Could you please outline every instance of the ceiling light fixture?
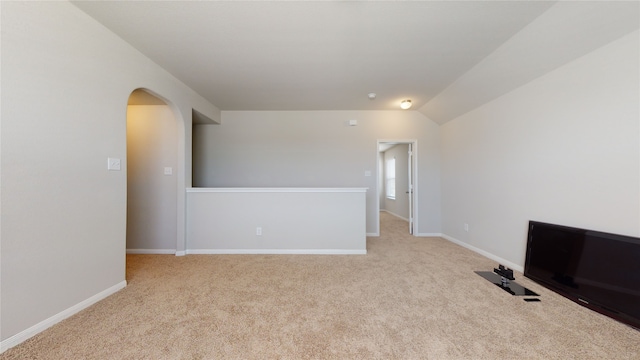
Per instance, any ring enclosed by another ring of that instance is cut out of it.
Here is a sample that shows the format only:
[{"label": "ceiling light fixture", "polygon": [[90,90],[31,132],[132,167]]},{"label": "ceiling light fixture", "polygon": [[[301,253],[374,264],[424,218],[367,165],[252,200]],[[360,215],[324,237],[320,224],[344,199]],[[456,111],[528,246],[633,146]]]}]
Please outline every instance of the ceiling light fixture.
[{"label": "ceiling light fixture", "polygon": [[410,100],[406,99],[408,100],[403,100],[400,105],[401,109],[406,110],[410,108],[411,108],[412,105],[411,100]]},{"label": "ceiling light fixture", "polygon": [[374,100],[376,97],[376,93],[372,93],[374,92],[368,94],[368,98],[371,100]]}]

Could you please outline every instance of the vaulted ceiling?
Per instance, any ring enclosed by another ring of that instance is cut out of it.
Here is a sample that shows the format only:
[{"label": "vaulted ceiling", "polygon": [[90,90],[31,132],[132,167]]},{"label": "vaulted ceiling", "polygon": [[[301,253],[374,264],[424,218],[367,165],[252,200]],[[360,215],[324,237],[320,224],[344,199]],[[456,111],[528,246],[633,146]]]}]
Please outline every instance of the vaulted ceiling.
[{"label": "vaulted ceiling", "polygon": [[[79,1],[74,4],[132,45],[222,110],[397,110],[401,100],[407,98],[413,100],[413,108],[438,122],[443,123],[606,43],[638,27],[637,2],[622,2],[623,6],[597,2],[556,3],[545,1],[348,1]],[[371,91],[377,94],[375,101],[366,97]]]}]

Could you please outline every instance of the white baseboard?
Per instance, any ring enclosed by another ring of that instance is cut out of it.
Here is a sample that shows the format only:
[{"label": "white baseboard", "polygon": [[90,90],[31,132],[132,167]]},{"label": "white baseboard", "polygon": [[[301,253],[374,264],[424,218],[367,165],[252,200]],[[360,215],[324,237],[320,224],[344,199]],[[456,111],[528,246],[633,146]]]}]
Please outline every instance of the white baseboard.
[{"label": "white baseboard", "polygon": [[184,256],[186,255],[186,251],[182,250],[184,251],[176,251],[175,254],[177,256]]},{"label": "white baseboard", "polygon": [[126,280],[121,282],[67,309],[23,331],[8,338],[0,343],[0,353],[25,341],[61,321],[85,309],[122,289],[127,285]]},{"label": "white baseboard", "polygon": [[381,235],[378,233],[366,233],[366,236],[369,237],[378,237]]},{"label": "white baseboard", "polygon": [[413,235],[417,237],[443,237],[443,234],[441,233],[417,233]]},{"label": "white baseboard", "polygon": [[321,255],[363,255],[367,253],[366,250],[333,249],[190,249],[185,252],[188,254],[298,254]]},{"label": "white baseboard", "polygon": [[484,250],[475,247],[452,237],[444,234],[442,234],[441,237],[449,241],[466,248],[495,261],[510,268],[519,272],[523,273],[524,271],[523,267],[512,262],[490,253]]},{"label": "white baseboard", "polygon": [[128,254],[169,254],[173,255],[177,253],[175,249],[127,249],[126,252]]}]

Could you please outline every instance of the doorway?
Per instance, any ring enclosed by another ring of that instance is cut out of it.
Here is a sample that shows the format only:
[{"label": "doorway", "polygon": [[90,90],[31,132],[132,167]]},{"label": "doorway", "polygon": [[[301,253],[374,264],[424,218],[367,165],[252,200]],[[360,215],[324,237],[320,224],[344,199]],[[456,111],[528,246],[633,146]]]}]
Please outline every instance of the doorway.
[{"label": "doorway", "polygon": [[178,182],[177,178],[178,172],[178,121],[173,111],[165,101],[145,90],[137,89],[131,93],[127,106],[127,217],[126,248],[128,254],[175,254],[177,249],[178,217]]},{"label": "doorway", "polygon": [[417,195],[418,191],[417,182],[417,140],[378,140],[377,145],[378,157],[377,168],[378,210],[376,214],[377,220],[377,234],[380,235],[380,211],[384,211],[406,221],[408,234],[415,234],[418,227],[417,220]]}]

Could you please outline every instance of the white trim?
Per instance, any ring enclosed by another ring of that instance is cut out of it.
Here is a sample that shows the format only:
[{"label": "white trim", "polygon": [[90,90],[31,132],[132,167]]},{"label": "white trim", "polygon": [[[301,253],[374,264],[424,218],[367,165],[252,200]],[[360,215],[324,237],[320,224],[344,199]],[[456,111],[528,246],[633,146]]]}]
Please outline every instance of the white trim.
[{"label": "white trim", "polygon": [[81,311],[126,287],[126,280],[123,281],[63,311],[25,330],[8,338],[0,343],[0,353],[1,353],[23,342],[63,320]]},{"label": "white trim", "polygon": [[378,237],[381,235],[378,233],[366,233],[366,236],[369,237]]},{"label": "white trim", "polygon": [[444,237],[442,233],[416,233],[415,236],[418,237]]},{"label": "white trim", "polygon": [[353,193],[367,192],[368,188],[187,188],[186,193],[289,193],[293,192],[298,193],[342,193],[346,192]]},{"label": "white trim", "polygon": [[322,255],[365,255],[367,250],[328,249],[189,249],[186,254],[299,254]]},{"label": "white trim", "polygon": [[497,261],[499,263],[519,272],[523,273],[524,271],[523,267],[512,262],[490,253],[484,250],[475,247],[452,237],[444,234],[442,234],[441,237],[449,241],[466,248],[475,252],[490,259]]},{"label": "white trim", "polygon": [[185,256],[187,252],[186,253],[186,249],[185,251],[177,251],[175,252],[175,256]]},{"label": "white trim", "polygon": [[177,253],[175,249],[127,249],[126,252],[128,254],[170,254],[172,255]]}]

